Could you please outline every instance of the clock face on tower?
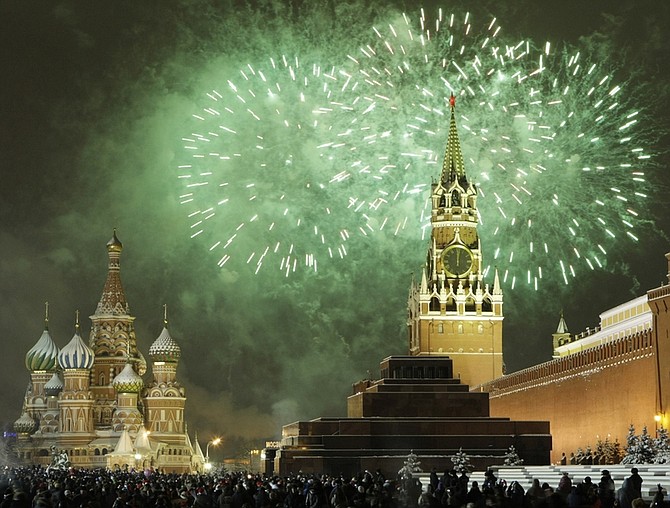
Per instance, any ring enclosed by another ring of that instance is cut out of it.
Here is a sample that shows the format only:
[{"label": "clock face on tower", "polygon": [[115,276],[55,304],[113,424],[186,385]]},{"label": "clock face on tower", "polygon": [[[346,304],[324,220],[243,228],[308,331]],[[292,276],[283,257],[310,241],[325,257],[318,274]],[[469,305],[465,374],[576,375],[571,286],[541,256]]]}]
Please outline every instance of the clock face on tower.
[{"label": "clock face on tower", "polygon": [[454,245],[443,250],[441,258],[444,269],[447,275],[454,277],[461,277],[467,275],[472,270],[474,260],[472,252],[464,246],[458,245]]}]

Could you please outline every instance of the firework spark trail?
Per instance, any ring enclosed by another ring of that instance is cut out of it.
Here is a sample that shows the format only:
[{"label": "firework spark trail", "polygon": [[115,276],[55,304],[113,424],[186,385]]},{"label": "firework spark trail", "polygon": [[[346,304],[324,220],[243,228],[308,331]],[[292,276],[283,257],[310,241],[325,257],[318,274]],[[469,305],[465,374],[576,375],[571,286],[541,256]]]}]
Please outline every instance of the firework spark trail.
[{"label": "firework spark trail", "polygon": [[374,27],[371,42],[345,58],[341,67],[321,68],[284,57],[256,67],[249,65],[237,76],[224,79],[224,86],[207,94],[208,104],[194,116],[194,126],[184,138],[184,159],[178,170],[185,189],[179,200],[190,210],[192,237],[204,237],[222,267],[233,257],[242,258],[257,272],[268,263],[288,274],[303,266],[315,269],[319,260],[345,257],[351,235],[417,235],[428,226],[427,192],[431,179],[438,175],[448,128],[447,96],[456,93],[459,131],[469,177],[477,182],[481,191],[480,210],[488,262],[499,266],[509,287],[521,283],[537,288],[540,281],[555,272],[566,284],[582,268],[596,269],[607,264],[608,249],[624,240],[637,241],[636,228],[646,208],[645,169],[651,158],[636,130],[640,117],[623,85],[577,50],[555,50],[551,45],[509,40],[494,18],[477,24],[468,13],[448,14],[441,10],[429,16],[422,9],[415,20],[406,13],[383,28]]},{"label": "firework spark trail", "polygon": [[[430,20],[422,9],[416,24],[405,14],[400,22],[374,29],[374,40],[350,58],[337,75],[336,93],[330,104],[337,116],[332,122],[347,142],[325,147],[346,167],[341,173],[353,181],[350,188],[367,222],[397,233],[401,228],[428,224],[426,183],[438,176],[448,128],[447,98],[452,92],[461,98],[457,107],[459,129],[468,175],[479,184],[482,197],[479,206],[490,261],[500,266],[510,287],[522,282],[534,288],[553,271],[566,283],[582,268],[595,269],[606,264],[608,248],[626,240],[638,241],[635,229],[646,206],[645,168],[651,156],[635,133],[639,115],[622,84],[614,84],[613,77],[577,50],[553,51],[549,42],[538,48],[528,41],[505,41],[495,18],[477,28],[468,13],[460,17],[439,11]],[[413,209],[405,203],[409,198],[417,202]]]},{"label": "firework spark trail", "polygon": [[284,56],[255,67],[250,64],[240,70],[239,75],[225,79],[222,86],[205,94],[206,104],[194,115],[188,132],[183,138],[183,155],[178,164],[178,178],[184,183],[180,203],[188,209],[192,238],[203,237],[223,268],[232,258],[243,259],[257,272],[268,263],[288,275],[301,266],[317,271],[319,258],[343,258],[348,253],[346,244],[356,217],[332,211],[333,205],[325,190],[330,181],[337,181],[338,176],[327,173],[328,162],[321,159],[317,145],[330,135],[330,126],[321,122],[327,108],[319,109],[327,101],[329,74],[318,65],[303,65],[296,56],[290,59]]}]

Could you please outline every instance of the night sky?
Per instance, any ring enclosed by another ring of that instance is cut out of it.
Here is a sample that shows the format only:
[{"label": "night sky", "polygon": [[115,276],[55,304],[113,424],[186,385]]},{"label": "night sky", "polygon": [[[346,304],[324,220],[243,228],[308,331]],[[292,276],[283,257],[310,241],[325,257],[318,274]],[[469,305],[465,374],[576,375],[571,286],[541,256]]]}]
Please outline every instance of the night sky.
[{"label": "night sky", "polygon": [[[105,245],[115,227],[122,243],[121,274],[143,354],[161,331],[163,303],[168,305],[171,333],[183,349],[178,375],[186,388],[188,429],[205,439],[224,434],[229,453],[244,439],[259,444],[279,436],[282,424],[323,416],[344,415],[351,383],[377,372],[382,357],[406,352],[406,299],[412,273],[418,274],[427,249],[417,221],[398,234],[351,235],[344,258],[319,256],[318,272],[302,268],[287,276],[279,266],[282,257],[269,255],[256,274],[255,263],[265,246],[262,231],[250,223],[227,248],[232,260],[220,268],[210,247],[217,238],[225,243],[241,219],[258,212],[262,226],[276,213],[278,226],[270,234],[302,249],[320,248],[312,224],[331,239],[343,228],[358,231],[361,219],[347,208],[348,193],[368,191],[368,182],[318,188],[336,169],[339,157],[328,158],[313,147],[327,132],[304,127],[313,108],[324,96],[320,88],[283,81],[282,92],[296,87],[311,94],[308,106],[282,104],[288,123],[304,122],[298,129],[275,130],[258,142],[246,108],[262,113],[269,100],[257,98],[226,122],[237,131],[240,170],[230,173],[231,202],[246,192],[231,215],[220,213],[199,236],[176,168],[186,160],[193,114],[202,111],[206,92],[240,80],[240,69],[258,68],[287,54],[328,69],[353,65],[349,56],[377,40],[372,27],[387,27],[405,12],[417,17],[419,9],[410,2],[256,1],[157,0],[108,2],[3,0],[0,4],[0,150],[1,184],[0,332],[5,349],[5,367],[0,369],[2,422],[7,425],[20,416],[22,398],[29,379],[23,358],[42,333],[45,300],[50,302],[50,332],[57,345],[63,347],[73,335],[75,311],[93,314],[108,270]],[[505,362],[510,373],[551,357],[551,337],[562,309],[572,333],[598,324],[598,313],[668,281],[664,254],[670,250],[668,102],[670,4],[662,0],[616,1],[523,2],[431,2],[423,5],[429,13],[439,6],[463,19],[466,7],[481,26],[494,16],[508,40],[529,40],[537,47],[571,45],[612,70],[613,83],[624,82],[623,100],[641,110],[635,138],[652,157],[645,161],[645,194],[633,241],[624,233],[609,241],[602,268],[578,270],[567,286],[561,277],[547,275],[537,290],[524,282],[505,289]],[[583,222],[590,221],[579,201],[609,191],[616,184],[625,196],[628,180],[611,184],[607,176],[574,177],[574,207]],[[552,244],[589,246],[591,235],[584,226],[573,239],[559,227],[550,230],[538,219],[537,238],[550,235]],[[264,144],[262,161],[309,167],[309,171],[274,173],[260,165],[258,144]],[[390,207],[388,214],[418,216],[422,201],[408,199]],[[485,125],[488,117],[464,96],[458,101],[459,112]],[[284,201],[304,220],[305,230],[281,221]],[[493,225],[481,230],[485,260],[493,255]],[[325,116],[324,123],[339,128],[353,118],[340,113]],[[445,149],[445,125],[429,143],[438,155]],[[404,91],[418,88],[410,72],[397,85]],[[405,118],[379,109],[380,125]],[[438,175],[439,165],[423,167],[420,180]],[[246,181],[257,180],[258,197],[251,200]],[[539,201],[527,205],[530,215],[548,206]],[[468,159],[468,143],[464,143],[467,171],[475,171]],[[513,228],[502,244],[516,242]],[[541,181],[549,187],[556,181],[546,174]],[[603,153],[619,149],[601,142]],[[84,317],[83,330],[87,336],[91,322]],[[507,259],[494,262],[504,272]],[[398,98],[396,112],[408,105]],[[496,204],[484,198],[479,208]]]}]

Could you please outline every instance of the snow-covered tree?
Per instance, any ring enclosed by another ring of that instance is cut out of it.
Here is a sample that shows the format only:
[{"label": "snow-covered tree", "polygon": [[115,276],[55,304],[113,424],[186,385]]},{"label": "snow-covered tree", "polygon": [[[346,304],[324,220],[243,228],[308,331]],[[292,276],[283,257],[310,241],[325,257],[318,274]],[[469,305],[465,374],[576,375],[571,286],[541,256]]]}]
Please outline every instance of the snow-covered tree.
[{"label": "snow-covered tree", "polygon": [[626,437],[625,455],[622,460],[621,463],[625,464],[630,463],[635,463],[638,455],[639,442],[639,438],[636,434],[634,425],[631,423],[629,427],[627,438]]},{"label": "snow-covered tree", "polygon": [[454,455],[449,457],[454,465],[454,469],[460,474],[465,473],[470,473],[474,469],[471,463],[468,455],[459,447],[459,451]]},{"label": "snow-covered tree", "polygon": [[422,471],[417,455],[411,450],[404,463],[403,467],[398,471],[398,475],[403,479],[408,479],[412,478],[414,473],[421,473]]},{"label": "snow-covered tree", "polygon": [[634,426],[631,424],[629,428],[629,432],[627,439],[626,455],[622,458],[622,463],[627,464],[646,464],[654,462],[655,453],[654,440],[649,434],[646,426],[643,427],[642,435],[637,436],[635,432]]},{"label": "snow-covered tree", "polygon": [[600,439],[597,440],[595,453],[599,458],[599,464],[618,464],[622,461],[621,447],[617,439],[613,442],[609,441],[609,436],[603,441]]},{"label": "snow-covered tree", "polygon": [[518,466],[523,465],[524,460],[520,458],[514,446],[511,444],[509,448],[504,456],[504,465],[509,466]]},{"label": "snow-covered tree", "polygon": [[656,432],[656,437],[654,440],[654,450],[655,454],[654,459],[654,463],[659,464],[670,464],[670,437],[667,429],[661,427]]}]

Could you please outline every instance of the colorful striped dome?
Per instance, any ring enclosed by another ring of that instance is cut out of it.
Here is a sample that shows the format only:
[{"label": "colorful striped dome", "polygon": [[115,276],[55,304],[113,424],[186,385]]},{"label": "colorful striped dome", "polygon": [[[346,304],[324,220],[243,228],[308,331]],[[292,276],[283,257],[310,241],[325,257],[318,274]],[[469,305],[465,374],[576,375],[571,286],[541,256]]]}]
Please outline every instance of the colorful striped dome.
[{"label": "colorful striped dome", "polygon": [[50,335],[47,326],[45,328],[36,344],[27,352],[25,359],[25,364],[27,369],[32,372],[37,371],[53,371],[57,366],[57,360],[59,352],[59,348],[55,344]]},{"label": "colorful striped dome", "polygon": [[95,356],[93,350],[85,344],[80,335],[79,335],[78,326],[75,334],[71,340],[61,351],[58,357],[58,362],[62,369],[90,369],[93,364]]}]

